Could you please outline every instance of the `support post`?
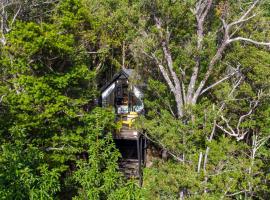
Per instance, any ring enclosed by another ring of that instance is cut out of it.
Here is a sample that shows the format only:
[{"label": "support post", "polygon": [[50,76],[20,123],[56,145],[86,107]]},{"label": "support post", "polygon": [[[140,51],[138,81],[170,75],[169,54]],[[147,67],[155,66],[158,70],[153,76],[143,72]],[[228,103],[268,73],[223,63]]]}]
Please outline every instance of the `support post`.
[{"label": "support post", "polygon": [[140,163],[140,169],[141,183],[140,185],[142,186],[143,182],[143,172],[142,168],[143,162],[143,135],[140,135],[140,156],[141,154],[140,158],[141,156]]},{"label": "support post", "polygon": [[142,147],[141,143],[142,145],[141,141],[141,137],[140,133],[138,133],[137,140],[137,146],[138,162],[138,167],[139,183],[140,188],[142,185],[142,181],[141,166],[141,147]]},{"label": "support post", "polygon": [[147,156],[147,141],[145,137],[143,137],[144,142],[143,151],[143,156],[144,154],[143,159],[143,165],[145,168]]}]

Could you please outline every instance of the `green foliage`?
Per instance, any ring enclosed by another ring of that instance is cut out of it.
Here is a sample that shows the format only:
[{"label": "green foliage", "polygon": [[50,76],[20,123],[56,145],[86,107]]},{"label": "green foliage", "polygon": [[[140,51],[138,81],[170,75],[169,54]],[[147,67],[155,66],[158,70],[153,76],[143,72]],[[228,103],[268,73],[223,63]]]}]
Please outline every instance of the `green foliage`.
[{"label": "green foliage", "polygon": [[[166,65],[161,44],[161,36],[167,34],[169,42],[168,48],[172,54],[173,67],[183,86],[188,86],[192,73],[192,68],[200,56],[200,68],[197,83],[202,80],[210,60],[213,56],[222,40],[221,17],[230,23],[238,18],[242,12],[250,6],[250,1],[214,1],[206,20],[201,52],[197,50],[198,41],[195,11],[196,1],[176,1],[166,0],[146,1],[110,0],[62,0],[51,3],[38,0],[13,2],[6,7],[9,30],[1,30],[1,37],[5,36],[6,44],[1,43],[0,60],[0,199],[109,199],[113,200],[122,199],[132,200],[139,199],[179,199],[182,194],[188,199],[269,199],[270,190],[269,185],[269,135],[270,127],[269,90],[270,62],[269,49],[237,42],[228,47],[220,60],[214,67],[213,73],[206,84],[210,85],[220,80],[232,70],[239,67],[237,75],[227,79],[209,90],[200,97],[195,105],[186,105],[184,109],[185,116],[180,119],[175,116],[176,104],[173,94],[156,66],[157,59]],[[117,163],[120,155],[114,144],[111,134],[116,127],[114,113],[110,110],[95,108],[94,103],[99,94],[98,90],[123,64],[129,68],[137,68],[142,78],[147,80],[144,101],[147,113],[138,120],[136,125],[139,130],[146,133],[157,145],[170,153],[167,161],[155,158],[151,167],[144,170],[144,183],[142,189],[138,187],[136,180],[126,180],[119,171]],[[254,11],[259,15],[240,25],[234,35],[263,41],[269,37],[269,3],[265,0]],[[246,133],[243,140],[226,133],[220,126]],[[160,33],[155,23],[154,16],[162,19],[162,29]],[[21,9],[13,24],[12,20],[19,7]],[[240,77],[242,82],[235,86]]]},{"label": "green foliage", "polygon": [[[143,15],[140,30],[143,34],[139,35],[133,42],[134,55],[142,66],[148,84],[145,96],[146,115],[138,121],[137,126],[140,130],[145,132],[159,147],[169,152],[169,161],[156,160],[151,168],[145,170],[144,183],[144,191],[148,199],[179,199],[182,193],[187,199],[262,199],[269,198],[268,173],[264,170],[269,161],[269,154],[264,151],[269,148],[269,124],[264,123],[269,119],[268,113],[269,101],[269,49],[258,45],[251,45],[247,42],[236,42],[227,47],[220,59],[215,65],[205,87],[214,86],[200,97],[196,103],[191,103],[183,97],[183,107],[184,116],[180,119],[175,116],[176,106],[174,90],[169,87],[166,78],[157,67],[161,63],[167,71],[169,77],[174,84],[173,76],[168,66],[168,59],[161,44],[166,43],[173,62],[173,68],[181,84],[182,95],[186,95],[192,74],[192,70],[199,58],[199,71],[195,86],[197,88],[201,80],[205,78],[205,74],[210,61],[215,54],[223,39],[222,18],[229,23],[238,19],[241,15],[250,5],[246,0],[237,5],[232,1],[215,1],[210,9],[204,24],[204,35],[202,41],[202,49],[198,52],[198,42],[196,18],[195,13],[196,1],[166,1],[141,1],[140,8]],[[269,24],[264,22],[269,20],[268,3],[264,2],[254,9],[254,13],[260,13],[237,28],[231,37],[243,37],[250,38],[260,41],[266,41],[269,34]],[[227,79],[221,83],[217,82],[236,69],[239,70],[236,76]],[[226,133],[233,130],[246,136],[236,140],[235,135]],[[159,18],[161,26],[160,31],[155,22],[155,17]],[[219,127],[225,127],[229,131],[224,131]],[[263,189],[259,190],[259,184]]]},{"label": "green foliage", "polygon": [[142,200],[146,199],[143,194],[141,190],[141,188],[139,188],[137,184],[138,184],[136,180],[132,181],[133,180],[129,181],[121,187],[119,187],[114,191],[112,192],[108,198],[108,199],[113,200],[118,199],[135,200]]},{"label": "green foliage", "polygon": [[120,154],[115,147],[111,134],[103,134],[104,129],[106,132],[110,130],[108,126],[113,119],[113,115],[108,115],[104,109],[95,109],[92,114],[88,116],[86,120],[89,124],[85,127],[89,133],[86,138],[87,147],[87,151],[89,158],[88,160],[77,160],[76,163],[77,169],[71,177],[78,186],[78,195],[74,199],[118,199],[129,199],[131,200],[140,199],[140,192],[136,183],[132,182],[125,182],[122,176],[123,176],[119,171],[117,162],[120,156]]},{"label": "green foliage", "polygon": [[52,197],[58,192],[60,191],[60,184],[59,179],[60,175],[60,171],[55,168],[50,170],[48,165],[44,159],[44,152],[40,151],[38,148],[34,147],[30,144],[26,145],[18,142],[11,144],[10,143],[2,144],[0,162],[0,194],[2,199],[53,199]]},{"label": "green foliage", "polygon": [[103,132],[106,128],[109,132],[108,125],[113,119],[113,115],[109,116],[107,114],[103,109],[97,109],[90,115],[86,117],[87,126],[85,127],[88,134],[85,139],[86,147],[89,156],[88,160],[78,160],[76,165],[77,169],[72,176],[75,181],[79,186],[78,195],[75,199],[104,199],[120,184],[117,182],[121,181],[121,177],[118,171],[117,161],[120,156],[118,152],[115,148],[111,135],[108,133],[104,137]]},{"label": "green foliage", "polygon": [[[117,162],[120,156],[114,145],[111,134],[115,127],[113,111],[97,108],[93,110],[94,100],[98,97],[95,67],[95,59],[88,55],[89,46],[98,43],[99,39],[88,41],[84,38],[87,33],[92,34],[96,39],[100,33],[96,28],[92,29],[88,23],[102,23],[101,18],[94,21],[88,17],[93,16],[86,8],[86,2],[78,1],[62,1],[57,7],[54,14],[47,23],[41,23],[21,21],[17,21],[12,31],[6,35],[8,44],[1,49],[0,59],[1,67],[1,91],[4,95],[1,101],[1,134],[0,177],[0,193],[1,199],[52,199],[65,198],[65,191],[69,191],[68,198],[83,199],[105,199],[123,195],[133,200],[137,186],[132,183],[126,183],[118,170]],[[68,183],[72,180],[73,184]],[[104,51],[97,46],[99,50]]]}]

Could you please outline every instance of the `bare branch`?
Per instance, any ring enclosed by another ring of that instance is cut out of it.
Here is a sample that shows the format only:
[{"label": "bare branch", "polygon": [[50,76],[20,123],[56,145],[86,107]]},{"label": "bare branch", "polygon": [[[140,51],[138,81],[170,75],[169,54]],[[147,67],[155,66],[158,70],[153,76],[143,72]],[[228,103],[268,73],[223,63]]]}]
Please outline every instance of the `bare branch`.
[{"label": "bare branch", "polygon": [[97,72],[101,69],[103,62],[100,62],[97,66],[95,70]]},{"label": "bare branch", "polygon": [[200,152],[199,157],[197,169],[198,174],[200,171],[201,165],[203,154],[204,153]]},{"label": "bare branch", "polygon": [[205,1],[200,0],[196,5],[195,12],[196,12],[196,16],[197,18],[201,18],[204,19],[208,13],[210,9],[212,4],[212,0],[203,0]]},{"label": "bare branch", "polygon": [[65,146],[65,145],[61,147],[48,147],[44,150],[48,151],[52,151],[57,150],[55,151],[60,151],[64,150]]},{"label": "bare branch", "polygon": [[245,135],[249,132],[248,131],[242,132],[243,131],[235,132],[233,129],[229,124],[229,121],[222,116],[222,118],[225,122],[228,129],[229,127],[229,130],[225,129],[223,126],[219,125],[216,126],[222,130],[222,131],[226,133],[230,136],[235,137],[237,141],[239,141],[243,139],[244,139]]},{"label": "bare branch", "polygon": [[204,20],[208,13],[212,5],[212,0],[206,0],[205,4],[206,4],[205,8],[200,17],[201,17],[202,20]]},{"label": "bare branch", "polygon": [[[208,160],[208,153],[209,155],[210,148],[208,145],[205,152],[203,167],[204,172],[206,172],[206,167]],[[216,129],[216,119],[214,119],[213,126],[211,133],[209,138],[207,138],[208,142],[211,142],[214,136]]]},{"label": "bare branch", "polygon": [[227,197],[231,197],[242,193],[246,192],[246,190],[242,190],[231,194],[226,194]]},{"label": "bare branch", "polygon": [[162,64],[158,64],[158,66],[160,70],[161,71],[163,76],[167,82],[167,83],[169,86],[172,92],[175,93],[176,91],[174,86],[172,82],[169,77],[169,76],[164,67]]},{"label": "bare branch", "polygon": [[175,93],[175,88],[169,76],[167,71],[166,71],[164,67],[159,61],[155,55],[156,54],[152,53],[152,57],[155,61],[159,68],[164,78],[169,86],[170,90],[174,93]]},{"label": "bare branch", "polygon": [[240,116],[236,129],[237,127],[237,131],[240,132],[240,126],[244,119],[245,118],[249,116],[253,113],[254,110],[257,106],[259,102],[259,100],[256,100],[254,104],[249,111],[249,112],[241,116]]},{"label": "bare branch", "polygon": [[235,25],[237,25],[248,21],[253,18],[257,16],[257,14],[253,14],[253,15],[244,19],[241,19],[240,21],[240,19],[236,21],[231,23],[227,26],[229,26],[229,28]]},{"label": "bare branch", "polygon": [[228,96],[229,97],[231,97],[236,89],[241,83],[243,79],[242,75],[239,79],[234,85],[231,91]]},{"label": "bare branch", "polygon": [[246,135],[248,132],[248,130],[244,131],[243,129],[240,129],[240,127],[245,118],[246,118],[251,115],[256,107],[258,106],[260,98],[261,98],[262,94],[262,92],[259,92],[258,95],[257,100],[254,102],[250,102],[250,109],[247,113],[240,116],[237,124],[235,130],[230,126],[229,121],[222,115],[221,114],[221,118],[226,124],[227,129],[226,129],[222,126],[221,125],[217,125],[217,127],[221,129],[224,132],[231,136],[236,138],[237,140],[238,141],[243,140]]},{"label": "bare branch", "polygon": [[[197,30],[197,52],[200,52],[202,49],[202,44],[204,36],[204,26],[205,18],[207,15],[212,5],[212,0],[207,0],[204,2],[200,1],[196,6],[196,10]],[[200,63],[201,59],[200,55],[197,55],[195,59],[196,64],[195,65],[193,68],[192,76],[191,76],[188,88],[186,97],[186,101],[190,104],[192,104],[192,96],[194,92],[196,83],[197,80],[200,67]]]},{"label": "bare branch", "polygon": [[237,132],[236,134],[235,132],[231,126],[230,127],[229,120],[227,120],[222,114],[221,117],[224,122],[225,121],[227,128],[229,129],[231,133],[229,133],[229,135],[234,136],[238,136]]},{"label": "bare branch", "polygon": [[259,140],[256,144],[256,148],[255,149],[256,151],[269,140],[270,136],[270,135],[268,136],[263,138]]},{"label": "bare branch", "polygon": [[183,94],[183,103],[186,104],[187,103],[186,90],[185,85],[183,81],[183,79],[181,82]]},{"label": "bare branch", "polygon": [[238,71],[234,72],[226,76],[213,84],[209,86],[203,90],[201,91],[200,95],[206,92],[212,88],[223,82],[231,77],[237,73],[237,72]]},{"label": "bare branch", "polygon": [[104,52],[94,51],[89,51],[85,53],[92,54],[104,54]]},{"label": "bare branch", "polygon": [[270,48],[270,42],[259,42],[248,38],[240,37],[235,37],[237,38],[230,39],[229,38],[228,43],[231,43],[235,41],[244,41],[257,45],[269,46]]},{"label": "bare branch", "polygon": [[[164,40],[163,37],[161,25],[161,20],[159,18],[155,17],[156,27],[158,28],[162,42],[161,43],[163,51],[168,67],[173,79],[175,86],[179,85],[180,86],[179,78],[178,78],[176,73],[175,72],[173,68],[173,62],[170,50],[168,46],[168,42],[169,36],[167,36]],[[183,71],[182,69],[181,71]],[[167,31],[168,33],[168,30]]]},{"label": "bare branch", "polygon": [[252,15],[253,16],[249,17],[248,16],[255,7],[260,1],[261,0],[255,0],[254,2],[249,8],[237,21],[233,22],[228,25],[229,28],[235,25],[245,22],[254,17],[256,16]]},{"label": "bare branch", "polygon": [[216,126],[222,130],[224,132],[231,136],[238,136],[236,135],[235,135],[229,131],[224,128],[224,127],[217,124]]},{"label": "bare branch", "polygon": [[[0,29],[1,35],[0,42],[5,46],[7,41],[6,40],[5,34],[6,34],[11,31],[11,27],[15,21],[21,9],[21,6],[19,1],[2,1],[0,4],[0,16],[1,22],[0,20],[1,31]],[[6,10],[7,6],[8,7],[14,5],[19,5],[19,7],[17,11],[15,13],[11,21],[11,23],[9,23],[9,19],[8,12]]]},{"label": "bare branch", "polygon": [[19,8],[13,17],[12,21],[11,22],[10,26],[12,26],[16,19],[18,15],[21,10],[21,6],[20,4]]},{"label": "bare branch", "polygon": [[214,66],[219,60],[222,55],[223,52],[228,43],[227,42],[227,36],[223,36],[225,37],[222,44],[218,49],[216,53],[209,63],[208,70],[207,70],[203,79],[200,83],[193,97],[192,101],[194,104],[197,100],[200,94],[208,79],[212,73]]},{"label": "bare branch", "polygon": [[0,99],[0,104],[3,100],[3,98],[7,95],[4,95],[6,94],[2,95]]},{"label": "bare branch", "polygon": [[57,3],[60,1],[58,0],[52,0],[50,1],[45,1],[38,4],[33,4],[32,7],[36,7],[46,4],[52,4]]},{"label": "bare branch", "polygon": [[[161,24],[162,24],[160,19],[156,17],[154,17],[157,29],[159,30],[160,40],[161,38],[161,44],[163,51],[164,56],[167,63],[167,64],[170,74],[166,73],[165,68],[164,69],[163,65],[159,64],[159,68],[161,71],[170,88],[172,89],[172,85],[174,85],[174,95],[177,107],[177,111],[178,117],[182,117],[183,115],[183,98],[182,91],[183,93],[181,86],[180,81],[176,73],[173,68],[173,63],[172,56],[170,50],[168,46],[169,40],[168,42],[169,37],[170,36],[168,36],[164,38],[162,31]],[[170,75],[171,75],[173,82],[170,80]]]},{"label": "bare branch", "polygon": [[241,37],[233,38],[231,40],[229,33],[232,26],[245,22],[256,16],[256,14],[249,16],[249,15],[255,7],[260,1],[261,0],[255,0],[253,3],[243,15],[236,21],[229,24],[227,24],[225,20],[221,18],[221,20],[223,24],[224,31],[224,35],[222,43],[219,48],[218,48],[216,53],[211,60],[209,64],[208,69],[203,79],[200,83],[194,95],[193,96],[192,101],[193,105],[197,100],[199,96],[203,93],[202,91],[208,79],[212,73],[214,66],[220,59],[227,45],[235,41],[244,41],[252,43],[258,45],[270,46],[270,42],[260,42],[250,39]]}]

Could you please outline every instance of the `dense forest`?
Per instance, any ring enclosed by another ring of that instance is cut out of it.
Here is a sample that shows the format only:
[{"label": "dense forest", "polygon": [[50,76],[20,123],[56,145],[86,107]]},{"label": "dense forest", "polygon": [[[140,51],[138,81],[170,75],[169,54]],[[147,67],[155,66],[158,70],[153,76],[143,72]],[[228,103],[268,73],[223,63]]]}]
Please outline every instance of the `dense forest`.
[{"label": "dense forest", "polygon": [[[270,193],[270,44],[270,0],[0,0],[0,200],[22,200],[26,199],[41,200],[54,199],[97,200],[101,199],[122,200],[144,199],[148,200],[195,199],[270,199]],[[143,169],[143,185],[139,186],[137,179],[126,179],[119,170],[118,161],[121,155],[115,144],[111,133],[118,129],[113,108],[102,108],[96,103],[100,96],[100,89],[121,68],[133,69],[139,74],[139,78],[133,78],[132,82],[144,84],[144,96],[145,114],[136,119],[135,128],[143,133],[159,148],[166,154],[165,158],[155,158],[151,164]]]}]

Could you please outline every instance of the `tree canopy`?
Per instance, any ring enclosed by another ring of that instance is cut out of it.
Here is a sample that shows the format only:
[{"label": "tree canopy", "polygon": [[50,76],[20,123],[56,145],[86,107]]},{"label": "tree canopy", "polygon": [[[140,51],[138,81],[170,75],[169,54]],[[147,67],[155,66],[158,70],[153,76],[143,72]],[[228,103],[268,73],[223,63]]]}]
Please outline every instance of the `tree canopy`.
[{"label": "tree canopy", "polygon": [[[0,193],[1,199],[159,199],[268,199],[270,195],[269,174],[270,155],[269,151],[270,125],[270,3],[266,0],[244,0],[240,1],[226,0],[153,0],[50,0],[46,1],[34,0],[5,0],[0,2]],[[136,70],[146,86],[144,93],[145,115],[136,120],[136,128],[152,142],[167,154],[167,159],[155,158],[151,166],[144,169],[143,184],[141,189],[135,180],[126,180],[119,170],[118,161],[121,156],[114,143],[112,134],[117,128],[113,109],[97,107],[96,103],[100,95],[100,88],[122,67]]]}]

